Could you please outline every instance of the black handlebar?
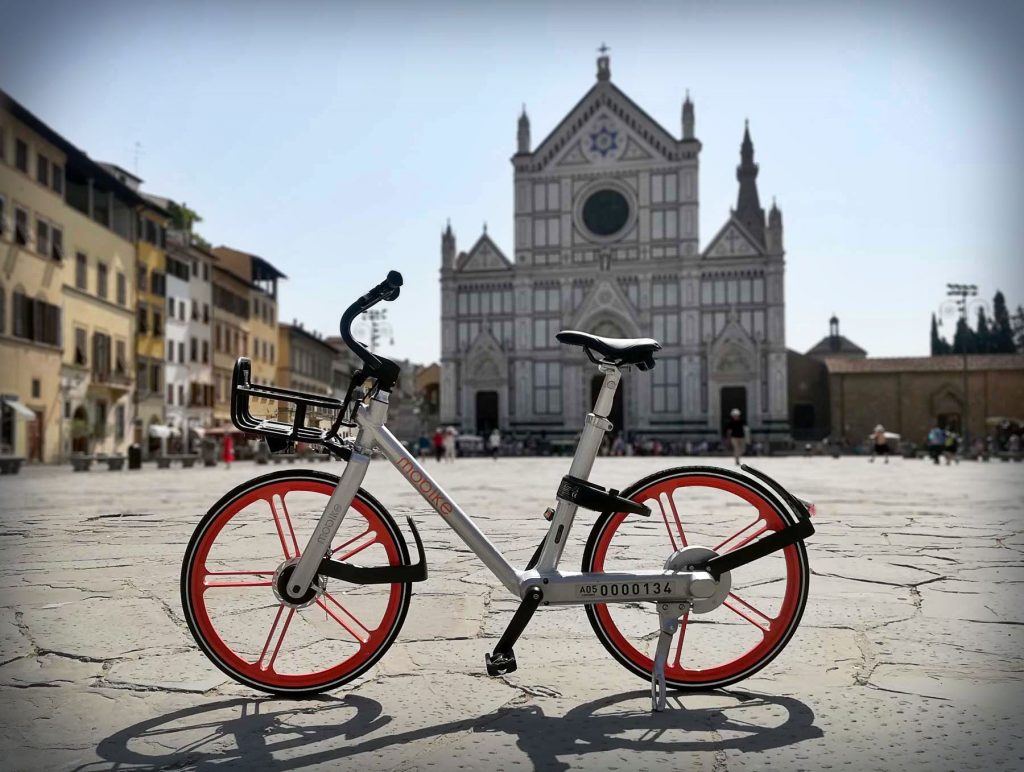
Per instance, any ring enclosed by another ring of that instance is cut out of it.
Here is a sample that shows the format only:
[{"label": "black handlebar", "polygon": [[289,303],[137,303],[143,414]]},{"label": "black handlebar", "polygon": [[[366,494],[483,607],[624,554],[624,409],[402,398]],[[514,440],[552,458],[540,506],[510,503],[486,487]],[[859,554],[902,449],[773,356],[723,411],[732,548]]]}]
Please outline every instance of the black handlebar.
[{"label": "black handlebar", "polygon": [[351,350],[364,362],[368,369],[375,370],[383,366],[381,360],[352,337],[351,325],[355,318],[382,300],[393,301],[399,296],[403,278],[399,272],[392,270],[388,274],[386,279],[371,289],[352,304],[344,313],[340,321],[340,333],[342,338]]}]

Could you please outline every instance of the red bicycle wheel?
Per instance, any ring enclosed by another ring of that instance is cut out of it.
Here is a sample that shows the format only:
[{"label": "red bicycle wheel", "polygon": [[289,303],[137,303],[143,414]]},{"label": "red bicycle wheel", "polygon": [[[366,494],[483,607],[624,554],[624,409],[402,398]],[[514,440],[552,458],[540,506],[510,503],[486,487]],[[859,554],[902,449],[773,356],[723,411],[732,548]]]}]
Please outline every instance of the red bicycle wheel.
[{"label": "red bicycle wheel", "polygon": [[[354,585],[322,577],[304,607],[283,603],[273,588],[275,574],[298,556],[340,478],[323,472],[289,470],[258,477],[229,492],[200,522],[188,546],[182,568],[181,591],[186,620],[201,649],[223,671],[241,683],[266,692],[293,695],[311,694],[339,686],[361,675],[379,659],[395,639],[406,616],[411,595],[411,584]],[[330,549],[333,558],[367,566],[409,564],[406,542],[386,509],[360,489],[346,515]]]},{"label": "red bicycle wheel", "polygon": [[[651,517],[606,512],[593,527],[584,555],[583,571],[623,571],[662,568],[667,558],[678,550],[700,545],[721,555],[793,522],[793,517],[760,483],[731,471],[710,467],[692,467],[667,470],[637,482],[621,495],[652,507]],[[800,542],[731,572],[731,590],[721,605],[707,613],[689,612],[680,619],[666,666],[666,682],[676,689],[705,690],[726,686],[752,675],[779,654],[795,632],[806,604],[810,573],[804,544]],[[658,616],[652,603],[594,604],[585,608],[599,640],[617,661],[639,676],[650,680],[658,634]]]}]

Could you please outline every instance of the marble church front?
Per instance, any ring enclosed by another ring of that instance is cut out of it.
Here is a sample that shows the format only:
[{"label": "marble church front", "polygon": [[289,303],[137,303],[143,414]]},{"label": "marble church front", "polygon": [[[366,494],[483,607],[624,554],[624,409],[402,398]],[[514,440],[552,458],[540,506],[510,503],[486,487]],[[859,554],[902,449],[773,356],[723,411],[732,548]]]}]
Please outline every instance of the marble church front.
[{"label": "marble church front", "polygon": [[662,345],[654,371],[626,373],[610,419],[629,436],[693,442],[720,436],[723,420],[735,406],[744,412],[755,440],[782,441],[789,437],[784,329],[784,259],[782,214],[774,204],[766,217],[755,186],[758,169],[748,128],[744,130],[737,173],[737,206],[702,250],[698,229],[700,141],[695,136],[695,108],[688,94],[682,104],[680,139],[656,122],[612,82],[608,56],[599,57],[596,82],[553,131],[534,148],[525,108],[518,122],[518,146],[514,157],[514,245],[504,250],[484,231],[467,250],[459,251],[450,223],[441,238],[442,361],[441,420],[469,433],[484,433],[496,426],[503,432],[554,437],[576,434],[591,407],[600,376],[579,348],[560,345],[554,335],[561,329],[576,329],[612,337],[655,337]]}]

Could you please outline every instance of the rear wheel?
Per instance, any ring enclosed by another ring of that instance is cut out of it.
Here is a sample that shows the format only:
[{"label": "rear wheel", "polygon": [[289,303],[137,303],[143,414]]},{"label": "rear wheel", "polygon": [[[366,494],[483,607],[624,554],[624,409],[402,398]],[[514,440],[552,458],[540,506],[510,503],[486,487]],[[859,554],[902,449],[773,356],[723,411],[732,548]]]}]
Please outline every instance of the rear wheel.
[{"label": "rear wheel", "polygon": [[[700,545],[722,555],[793,522],[793,517],[761,483],[729,470],[710,467],[689,467],[666,470],[637,482],[620,495],[651,506],[651,517],[609,512],[599,518],[591,532],[583,558],[583,571],[631,571],[663,567],[670,554]],[[731,572],[731,589],[721,605],[706,614],[688,613],[682,617],[672,643],[665,671],[667,684],[677,689],[706,690],[733,684],[760,670],[782,651],[795,632],[804,609],[809,587],[809,568],[804,544],[800,542]],[[618,662],[639,676],[650,680],[659,627],[653,603],[593,604],[585,609],[599,640]]]},{"label": "rear wheel", "polygon": [[[411,594],[411,584],[355,585],[319,577],[300,604],[285,603],[275,587],[285,580],[340,478],[321,472],[288,470],[255,478],[225,495],[200,522],[187,548],[181,575],[182,603],[188,625],[200,647],[219,668],[239,682],[269,693],[296,695],[311,694],[339,686],[363,674],[384,654],[399,632],[407,612]],[[360,489],[330,547],[332,558],[368,566],[409,564],[408,548],[392,517],[376,500]]]}]

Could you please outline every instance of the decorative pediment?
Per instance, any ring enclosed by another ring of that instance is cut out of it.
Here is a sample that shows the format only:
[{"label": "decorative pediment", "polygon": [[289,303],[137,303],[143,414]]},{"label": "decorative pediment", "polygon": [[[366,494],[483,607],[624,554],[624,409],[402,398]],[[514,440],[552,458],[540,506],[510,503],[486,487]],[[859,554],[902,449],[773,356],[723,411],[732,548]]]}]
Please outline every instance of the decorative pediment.
[{"label": "decorative pediment", "polygon": [[711,344],[710,351],[710,364],[712,373],[718,378],[733,379],[746,379],[753,376],[757,369],[757,344],[742,327],[733,310],[722,330]]},{"label": "decorative pediment", "polygon": [[465,377],[467,383],[503,383],[507,381],[508,375],[508,365],[507,356],[488,328],[484,328],[471,343],[466,356]]},{"label": "decorative pediment", "polygon": [[703,257],[708,258],[747,257],[764,256],[764,250],[738,220],[730,216],[730,219],[713,238],[704,252]]},{"label": "decorative pediment", "polygon": [[678,141],[609,80],[595,85],[537,147],[530,157],[533,168],[624,160],[633,161],[659,158],[672,161]]},{"label": "decorative pediment", "polygon": [[608,323],[614,324],[622,330],[621,334],[627,337],[640,337],[640,332],[631,305],[617,284],[607,279],[594,284],[571,319],[570,328],[587,331],[602,335],[596,330],[603,325],[607,328]]},{"label": "decorative pediment", "polygon": [[512,264],[492,240],[485,231],[469,251],[460,255],[455,270],[460,272],[465,271],[507,271],[512,269]]}]

